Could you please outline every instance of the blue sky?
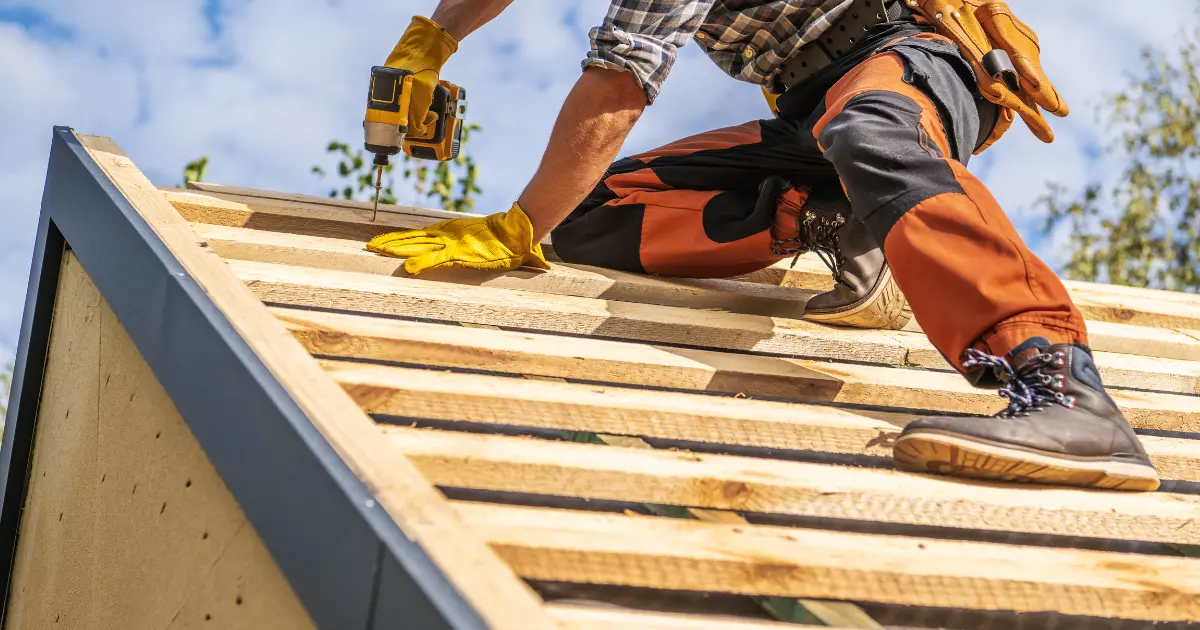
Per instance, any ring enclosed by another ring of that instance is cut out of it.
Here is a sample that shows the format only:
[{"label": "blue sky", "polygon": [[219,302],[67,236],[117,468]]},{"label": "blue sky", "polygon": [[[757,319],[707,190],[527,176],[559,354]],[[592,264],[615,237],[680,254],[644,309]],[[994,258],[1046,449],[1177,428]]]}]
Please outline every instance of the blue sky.
[{"label": "blue sky", "polygon": [[[322,150],[331,138],[357,142],[361,132],[361,100],[368,68],[384,60],[413,13],[429,14],[436,0],[120,0],[0,0],[0,264],[0,361],[11,354],[16,341],[53,124],[67,124],[82,132],[112,136],[157,184],[178,184],[183,164],[201,155],[210,156],[209,181],[323,195],[328,185],[310,174],[311,165],[329,163]],[[1111,177],[1117,167],[1107,157],[1104,130],[1092,111],[1101,94],[1122,88],[1123,73],[1137,69],[1139,48],[1150,43],[1168,44],[1180,30],[1195,25],[1194,0],[1155,0],[1145,3],[1086,0],[1009,0],[1014,9],[1040,32],[1048,70],[1075,110],[1071,118],[1054,122],[1059,142],[1045,147],[1020,127],[973,166],[1044,256],[1057,261],[1053,240],[1033,239],[1039,220],[1030,207],[1049,180],[1077,188],[1090,179]],[[503,210],[520,191],[538,161],[558,108],[574,81],[587,46],[586,30],[603,16],[607,3],[600,0],[518,0],[498,21],[467,39],[444,73],[470,90],[471,118],[484,126],[471,151],[481,166],[482,212]],[[639,151],[696,132],[764,116],[767,111],[756,88],[724,77],[693,45],[685,48],[662,94],[629,139],[627,151]]]}]

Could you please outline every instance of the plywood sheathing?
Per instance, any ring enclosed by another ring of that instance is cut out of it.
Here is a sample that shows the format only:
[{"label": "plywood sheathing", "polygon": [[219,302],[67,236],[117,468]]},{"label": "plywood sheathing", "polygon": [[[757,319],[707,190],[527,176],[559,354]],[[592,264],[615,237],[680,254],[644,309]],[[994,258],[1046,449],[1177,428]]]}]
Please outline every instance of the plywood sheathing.
[{"label": "plywood sheathing", "polygon": [[162,628],[173,629],[212,627],[252,630],[314,628],[308,615],[167,395],[73,254],[67,253],[60,278],[25,511],[23,515],[7,621],[8,628]]}]

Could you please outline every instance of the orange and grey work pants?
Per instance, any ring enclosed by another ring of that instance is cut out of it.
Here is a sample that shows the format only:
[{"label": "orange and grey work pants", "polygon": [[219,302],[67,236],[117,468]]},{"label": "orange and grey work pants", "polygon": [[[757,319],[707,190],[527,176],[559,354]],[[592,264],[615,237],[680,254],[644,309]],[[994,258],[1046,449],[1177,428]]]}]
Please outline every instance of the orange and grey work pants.
[{"label": "orange and grey work pants", "polygon": [[[977,97],[972,73],[951,43],[933,34],[923,34],[891,43],[849,70],[823,95],[785,93],[779,100],[781,117],[701,134],[614,163],[592,194],[551,235],[556,253],[565,261],[654,274],[697,277],[728,277],[764,268],[787,256],[772,251],[773,240],[794,237],[795,216],[810,198],[826,199],[830,188],[844,190],[851,211],[882,245],[896,280],[929,340],[960,370],[964,351],[971,347],[1002,356],[1030,337],[1041,336],[1053,343],[1087,343],[1085,324],[1057,275],[1030,251],[990,192],[963,165],[989,131],[996,108]],[[760,184],[769,176],[783,176],[797,187],[777,204],[765,207],[758,193]]]}]

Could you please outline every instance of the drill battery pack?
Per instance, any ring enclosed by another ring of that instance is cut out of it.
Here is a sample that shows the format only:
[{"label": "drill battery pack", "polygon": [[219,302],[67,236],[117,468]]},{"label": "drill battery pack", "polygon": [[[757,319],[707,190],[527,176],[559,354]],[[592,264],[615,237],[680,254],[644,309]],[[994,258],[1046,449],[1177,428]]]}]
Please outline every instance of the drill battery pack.
[{"label": "drill battery pack", "polygon": [[437,123],[429,128],[426,138],[409,133],[402,148],[406,154],[416,159],[445,161],[457,158],[460,150],[463,130],[463,119],[466,113],[466,92],[461,88],[446,81],[441,81],[435,90],[431,111],[437,114]]}]

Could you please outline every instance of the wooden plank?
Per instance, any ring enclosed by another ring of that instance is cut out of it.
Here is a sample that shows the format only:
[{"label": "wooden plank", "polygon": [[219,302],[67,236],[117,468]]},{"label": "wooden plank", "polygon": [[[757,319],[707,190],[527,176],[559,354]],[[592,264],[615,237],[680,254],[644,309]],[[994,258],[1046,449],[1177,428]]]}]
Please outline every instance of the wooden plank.
[{"label": "wooden plank", "polygon": [[[553,271],[478,272],[462,270],[448,270],[428,273],[420,277],[425,280],[643,303],[706,309],[789,318],[800,317],[812,292],[729,280],[665,279],[592,267],[558,264]],[[205,224],[194,225],[209,247],[225,258],[403,277],[410,277],[403,270],[403,260],[384,257],[365,251],[361,241],[308,236]],[[1200,363],[1129,355],[1111,356],[1105,352],[1100,367],[1109,385],[1184,393],[1200,393]],[[1095,327],[1094,334],[1103,346],[1113,347],[1135,335],[1155,339],[1177,338],[1188,346],[1198,345],[1181,333],[1116,325],[1120,334],[1112,334],[1113,325]],[[921,334],[901,336],[900,341],[910,349],[909,363],[922,367],[950,372],[951,367]],[[1106,364],[1122,366],[1109,372],[1105,370]],[[1150,345],[1147,350],[1153,352],[1158,346]]]},{"label": "wooden plank", "polygon": [[902,365],[906,351],[883,331],[840,329],[806,321],[554,295],[481,287],[468,287],[414,279],[388,277],[229,260],[228,265],[265,302],[494,325],[527,329],[671,343],[701,345],[717,348],[771,352]]},{"label": "wooden plank", "polygon": [[811,387],[818,375],[799,367],[794,359],[756,355],[667,347],[600,339],[571,338],[535,333],[500,331],[483,332],[450,325],[275,307],[270,309],[310,352],[320,355],[577,379],[645,386],[708,391],[786,398],[795,397],[806,387]]},{"label": "wooden plank", "polygon": [[845,599],[892,604],[1025,612],[1054,611],[1065,614],[1156,621],[1200,621],[1200,564],[1197,560],[1066,549],[1049,549],[788,528],[704,523],[674,519],[460,503],[458,510],[525,578],[581,583],[595,583],[682,590],[719,590],[742,594]]},{"label": "wooden plank", "polygon": [[376,424],[346,395],[236,277],[216,254],[200,246],[201,239],[163,196],[109,138],[81,135],[79,141],[212,301],[357,476],[369,487],[377,500],[406,535],[420,545],[469,604],[492,627],[520,629],[554,627],[534,592],[517,579],[498,557],[464,527],[442,495],[410,463],[380,442]]},{"label": "wooden plank", "polygon": [[[471,287],[414,279],[314,269],[235,260],[227,263],[265,302],[398,316],[486,324],[521,329],[683,345],[893,365],[925,365],[935,361],[947,370],[946,365],[922,334],[912,332],[846,329],[801,320],[689,309],[483,287]],[[1200,360],[1200,341],[1179,333],[1173,345],[1153,346],[1132,339],[1121,349],[1142,354],[1151,349],[1167,358],[1187,359],[1189,354]],[[1109,341],[1098,337],[1093,346],[1098,350],[1109,350]],[[1134,332],[1166,330],[1121,326]]]},{"label": "wooden plank", "polygon": [[[559,263],[549,272],[523,269],[510,272],[485,272],[457,269],[435,270],[421,275],[421,279],[467,285],[514,289],[534,292],[703,309],[716,309],[740,313],[797,318],[803,315],[805,303],[815,292],[726,280],[669,279],[586,266]],[[366,251],[362,241],[319,237],[219,226],[196,224],[195,229],[212,249],[224,258],[411,278],[403,269],[403,259],[385,257]]]},{"label": "wooden plank", "polygon": [[[604,340],[576,339],[565,345],[561,339],[517,333],[507,336],[462,335],[460,331],[446,331],[383,319],[309,313],[291,309],[282,317],[313,353],[394,361],[424,362],[429,364],[566,377],[581,377],[595,380],[795,398],[795,388],[812,380],[813,372],[797,361],[780,358],[679,348],[648,348]],[[1108,385],[1169,392],[1194,393],[1200,390],[1200,363],[1097,352],[1097,364]],[[928,354],[945,370],[949,367],[922,337],[927,350],[913,349],[911,337],[906,334],[898,340],[908,345],[905,361]],[[956,392],[971,392],[957,376],[938,375],[933,378],[950,384]],[[975,411],[989,411],[998,399],[988,392],[972,392],[983,403]],[[312,306],[329,306],[336,303],[322,300],[316,288],[302,303]],[[401,314],[422,318],[441,309],[433,306],[426,313],[407,308]],[[512,325],[512,317],[486,320]],[[679,342],[680,335],[657,338],[667,342]],[[829,329],[845,337],[848,331]],[[564,329],[550,325],[550,333]],[[475,315],[487,315],[488,311],[478,310]],[[424,357],[415,361],[412,352]]]},{"label": "wooden plank", "polygon": [[355,240],[364,243],[375,236],[390,231],[419,228],[429,224],[430,218],[405,214],[381,213],[376,222],[370,220],[370,212],[366,211],[367,217],[356,211],[332,212],[322,206],[293,204],[247,198],[245,203],[237,196],[203,193],[166,191],[163,195],[183,218],[194,223],[249,228],[259,230]]},{"label": "wooden plank", "polygon": [[[645,386],[708,391],[790,399],[815,399],[933,410],[992,412],[1000,399],[994,393],[970,388],[956,375],[921,373],[907,399],[895,400],[868,396],[847,397],[862,389],[844,385],[841,375],[828,371],[846,368],[866,373],[860,366],[749,354],[656,346],[607,340],[577,338],[564,345],[562,338],[534,333],[502,332],[483,334],[445,325],[275,307],[271,310],[309,351],[317,355],[587,380]],[[1101,373],[1110,386],[1128,386],[1192,394],[1196,383],[1188,374],[1200,370],[1200,364],[1105,353],[1096,353]],[[1172,398],[1183,410],[1192,409],[1196,400]],[[1141,408],[1149,427],[1160,423],[1146,407]],[[959,407],[965,391],[973,402],[970,408]],[[913,398],[916,393],[923,391],[929,395]],[[945,390],[933,383],[946,383]]]},{"label": "wooden plank", "polygon": [[1077,282],[1068,282],[1067,286],[1077,306],[1088,320],[1166,328],[1200,328],[1200,297],[1193,294],[1128,287]]},{"label": "wooden plank", "polygon": [[[1200,296],[1188,293],[1115,285],[1074,281],[1063,281],[1076,305],[1089,322],[1103,322],[1167,328],[1200,328]],[[801,257],[793,268],[791,259],[780,261],[765,269],[738,278],[742,280],[773,285],[825,291],[833,286],[827,267],[814,255],[809,254]]]},{"label": "wooden plank", "polygon": [[[884,630],[881,626],[856,604],[849,602],[783,597],[760,597],[755,599],[759,606],[781,621],[800,623],[816,621],[825,626],[866,630]],[[750,525],[749,521],[736,512],[696,508],[683,508],[683,512],[690,518],[705,522]],[[637,437],[589,434],[604,444],[652,450],[653,446]],[[677,507],[648,505],[652,513],[660,516],[680,517]],[[661,514],[660,510],[677,513]]]},{"label": "wooden plank", "polygon": [[1139,494],[981,482],[884,470],[673,451],[657,451],[386,426],[389,442],[413,460],[429,479],[440,486],[551,495],[926,526],[1185,544],[1200,542],[1200,497],[1165,493]]},{"label": "wooden plank", "polygon": [[[1130,324],[1149,327],[1200,329],[1200,297],[1183,293],[1109,285],[1068,281],[1067,286],[1077,306],[1089,321]],[[210,197],[257,206],[260,213],[302,213],[311,218],[328,218],[350,215],[368,222],[372,204],[360,202],[242,188],[206,183],[189,183],[189,187],[203,191]],[[791,259],[783,260],[768,268],[739,278],[756,283],[820,291],[828,290],[832,285],[830,271],[813,255],[801,256],[793,268]],[[401,218],[403,225],[395,225],[407,229],[423,227],[436,220],[463,217],[463,213],[399,206],[380,209]],[[195,195],[188,201],[193,205],[200,201]]]},{"label": "wooden plank", "polygon": [[[290,204],[294,207],[322,207],[328,212],[346,213],[363,218],[369,218],[374,212],[374,202],[369,202],[293,193],[269,191],[243,187],[231,186],[209,182],[187,182],[187,189],[212,194],[248,198],[285,205]],[[379,204],[379,214],[404,215],[435,221],[450,218],[460,218],[474,216],[482,216],[476,214],[394,204]]]},{"label": "wooden plank", "polygon": [[[1157,359],[1191,362],[1200,362],[1200,340],[1182,331],[1103,322],[1087,322],[1090,346],[1096,353],[1097,361],[1109,354],[1129,355]],[[908,350],[908,363],[913,366],[944,371],[951,369],[947,362],[922,333],[903,331],[892,331],[893,336]],[[1127,386],[1155,389],[1156,378],[1146,379],[1136,379]],[[1184,384],[1189,382],[1187,375],[1193,373],[1193,368],[1184,372]],[[1123,363],[1113,362],[1116,367],[1124,367]]]},{"label": "wooden plank", "polygon": [[[380,234],[392,231],[422,228],[440,220],[476,216],[470,213],[458,213],[403,206],[381,207],[377,216],[370,210],[371,206],[360,202],[222,186],[214,184],[190,182],[188,192],[167,186],[159,189],[187,220],[200,223],[324,237],[350,239],[365,242]],[[552,262],[559,261],[548,238],[542,242],[544,256]]]},{"label": "wooden plank", "polygon": [[[341,386],[369,413],[409,418],[615,434],[714,444],[890,457],[892,441],[910,418],[897,414],[881,419],[831,407],[579,384],[550,382],[331,361],[322,362]],[[1163,478],[1200,482],[1200,441],[1148,436],[1141,438]]]},{"label": "wooden plank", "polygon": [[[932,411],[989,415],[1004,409],[1007,402],[993,391],[974,387],[957,374],[823,361],[641,346],[589,339],[575,341],[544,353],[538,351],[550,340],[519,333],[492,335],[368,318],[346,323],[350,315],[274,310],[311,352],[319,355],[510,372],[521,374],[690,389],[703,389],[804,400]],[[1110,394],[1136,428],[1200,433],[1200,398],[1176,394],[1113,389]],[[329,326],[341,321],[357,332]],[[731,375],[710,387],[721,372]],[[403,334],[416,338],[405,344]]]},{"label": "wooden plank", "polygon": [[547,604],[546,608],[552,617],[559,621],[564,630],[792,630],[822,627],[816,626],[744,619],[732,617],[671,614],[565,604]]},{"label": "wooden plank", "polygon": [[782,260],[767,268],[735,278],[742,281],[771,285],[825,291],[832,289],[835,284],[829,269],[815,254],[806,254],[795,260],[793,267],[793,259]]},{"label": "wooden plank", "polygon": [[607,433],[711,443],[872,455],[890,457],[890,441],[899,431],[890,423],[837,409],[774,402],[700,396],[681,393],[616,388],[354,364],[325,362],[333,377],[370,413],[395,415],[400,417]]}]

